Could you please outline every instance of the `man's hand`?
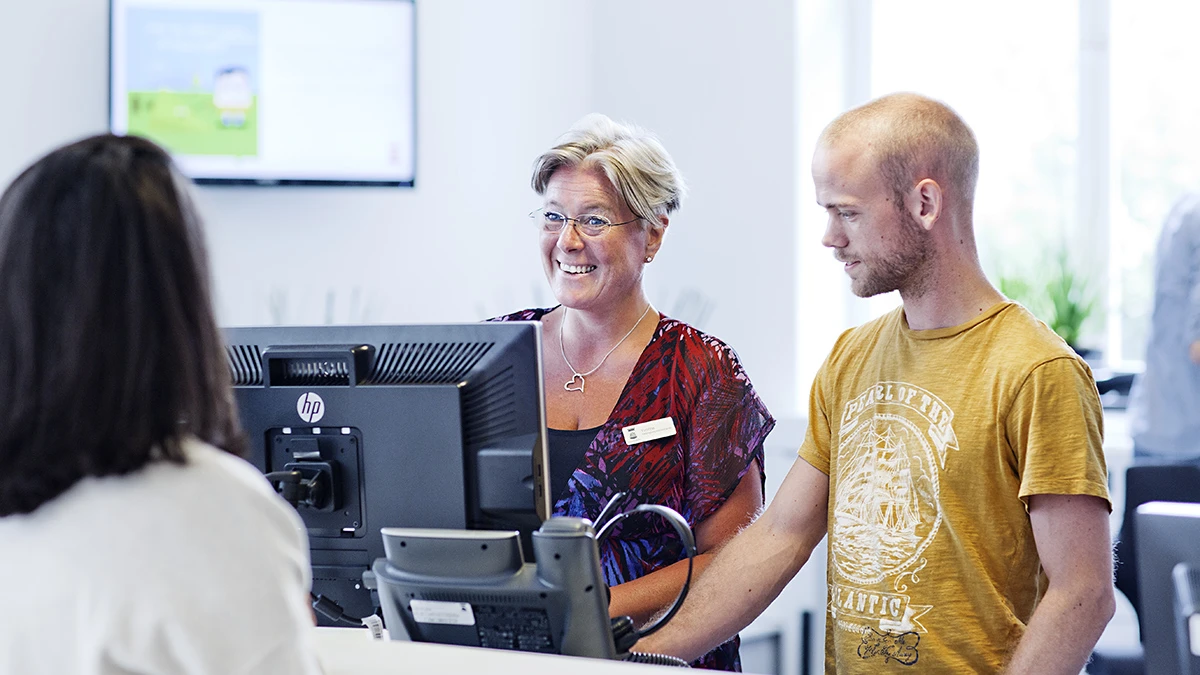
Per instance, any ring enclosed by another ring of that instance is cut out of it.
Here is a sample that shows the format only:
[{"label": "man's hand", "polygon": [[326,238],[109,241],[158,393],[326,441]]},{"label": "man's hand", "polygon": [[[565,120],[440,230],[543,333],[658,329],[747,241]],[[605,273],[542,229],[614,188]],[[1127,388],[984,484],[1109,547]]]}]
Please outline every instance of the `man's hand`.
[{"label": "man's hand", "polygon": [[1200,340],[1191,343],[1189,350],[1189,354],[1192,361],[1200,366]]}]

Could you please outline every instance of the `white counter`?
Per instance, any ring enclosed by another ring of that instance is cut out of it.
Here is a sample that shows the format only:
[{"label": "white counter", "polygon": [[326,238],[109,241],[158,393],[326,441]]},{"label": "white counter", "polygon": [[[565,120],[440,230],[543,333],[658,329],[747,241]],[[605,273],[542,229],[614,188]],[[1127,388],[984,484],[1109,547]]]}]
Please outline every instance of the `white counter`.
[{"label": "white counter", "polygon": [[480,648],[439,645],[401,641],[372,641],[365,629],[315,627],[315,647],[327,675],[405,675],[433,673],[449,675],[529,675],[570,673],[574,675],[664,675],[682,672],[676,668],[593,659]]}]

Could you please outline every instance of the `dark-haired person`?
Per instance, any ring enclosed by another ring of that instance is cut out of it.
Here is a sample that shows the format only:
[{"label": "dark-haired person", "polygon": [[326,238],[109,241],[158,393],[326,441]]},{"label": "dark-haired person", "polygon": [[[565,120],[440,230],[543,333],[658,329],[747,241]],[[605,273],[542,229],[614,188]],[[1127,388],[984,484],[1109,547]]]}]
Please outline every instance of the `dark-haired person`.
[{"label": "dark-haired person", "polygon": [[[682,513],[696,533],[696,570],[703,570],[714,552],[757,515],[763,500],[762,443],[775,424],[733,350],[722,341],[655,310],[644,293],[641,277],[661,246],[671,213],[679,208],[684,192],[683,179],[663,145],[649,132],[594,114],[580,121],[536,160],[532,183],[544,206],[531,214],[539,233],[542,263],[558,307],[524,310],[502,319],[541,320],[551,480],[555,514],[596,520],[605,504],[620,491],[628,494],[619,511],[640,504],[662,504]],[[642,515],[624,520],[599,546],[605,579],[612,588],[610,614],[631,616],[639,625],[674,601],[687,574],[684,548],[668,522]],[[700,668],[740,670],[737,636],[729,637],[706,654],[693,656]]]},{"label": "dark-haired person", "polygon": [[211,308],[208,270],[199,223],[167,155],[150,141],[103,135],[54,150],[21,173],[0,200],[0,544],[0,673],[43,673],[311,673],[321,671],[310,646],[312,619],[306,600],[310,581],[306,535],[298,518],[252,466],[235,456],[242,446],[222,342]]}]

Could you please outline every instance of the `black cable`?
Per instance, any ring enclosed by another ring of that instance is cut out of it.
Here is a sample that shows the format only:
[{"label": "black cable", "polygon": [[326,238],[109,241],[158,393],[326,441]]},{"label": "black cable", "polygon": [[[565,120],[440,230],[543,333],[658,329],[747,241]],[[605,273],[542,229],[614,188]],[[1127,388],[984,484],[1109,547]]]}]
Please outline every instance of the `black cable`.
[{"label": "black cable", "polygon": [[688,569],[685,581],[677,597],[668,612],[648,627],[637,631],[638,639],[652,634],[664,626],[677,613],[689,591],[694,567],[694,558],[697,553],[692,531],[686,520],[677,512],[667,507],[655,504],[642,504],[616,515],[602,525],[596,536],[597,544],[611,532],[615,525],[628,516],[638,512],[654,513],[666,518],[675,530],[684,544],[688,558]]},{"label": "black cable", "polygon": [[602,508],[595,521],[595,528],[602,529],[607,523],[606,517],[609,511],[629,494],[623,491],[618,491],[612,495]]},{"label": "black cable", "polygon": [[266,480],[271,483],[276,492],[294,507],[298,508],[309,499],[312,482],[305,479],[302,473],[296,470],[271,471],[265,475]]},{"label": "black cable", "polygon": [[311,602],[313,609],[332,621],[336,622],[341,621],[349,625],[356,627],[363,627],[362,619],[356,619],[346,614],[341,606],[334,601],[322,595],[315,594],[310,591]]}]

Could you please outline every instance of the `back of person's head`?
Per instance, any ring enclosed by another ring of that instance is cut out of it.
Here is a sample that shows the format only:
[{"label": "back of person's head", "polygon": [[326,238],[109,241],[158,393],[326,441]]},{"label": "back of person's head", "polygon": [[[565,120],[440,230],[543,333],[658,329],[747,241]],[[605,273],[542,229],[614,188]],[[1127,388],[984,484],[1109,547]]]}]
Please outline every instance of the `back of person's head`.
[{"label": "back of person's head", "polygon": [[165,151],[145,139],[103,135],[82,140],[51,152],[20,174],[0,199],[0,414],[0,516],[32,512],[86,477],[126,474],[155,461],[185,462],[182,439],[192,436],[239,454],[243,450],[221,336],[212,312],[206,256],[199,221]]},{"label": "back of person's head", "polygon": [[979,148],[973,132],[956,112],[944,103],[914,93],[898,93],[881,97],[844,113],[828,125],[821,135],[821,143],[835,145],[850,138],[871,143],[871,158],[879,167],[884,179],[898,198],[907,193],[923,178],[932,178],[954,197],[958,207],[969,216],[972,207],[979,166]]},{"label": "back of person's head", "polygon": [[672,213],[679,209],[687,190],[682,176],[661,142],[651,133],[636,126],[615,122],[603,114],[593,113],[581,119],[559,139],[555,146],[541,155],[535,162],[531,183],[535,193],[543,195],[551,178],[559,168],[598,168],[622,196],[635,216],[656,224],[655,217]]}]

